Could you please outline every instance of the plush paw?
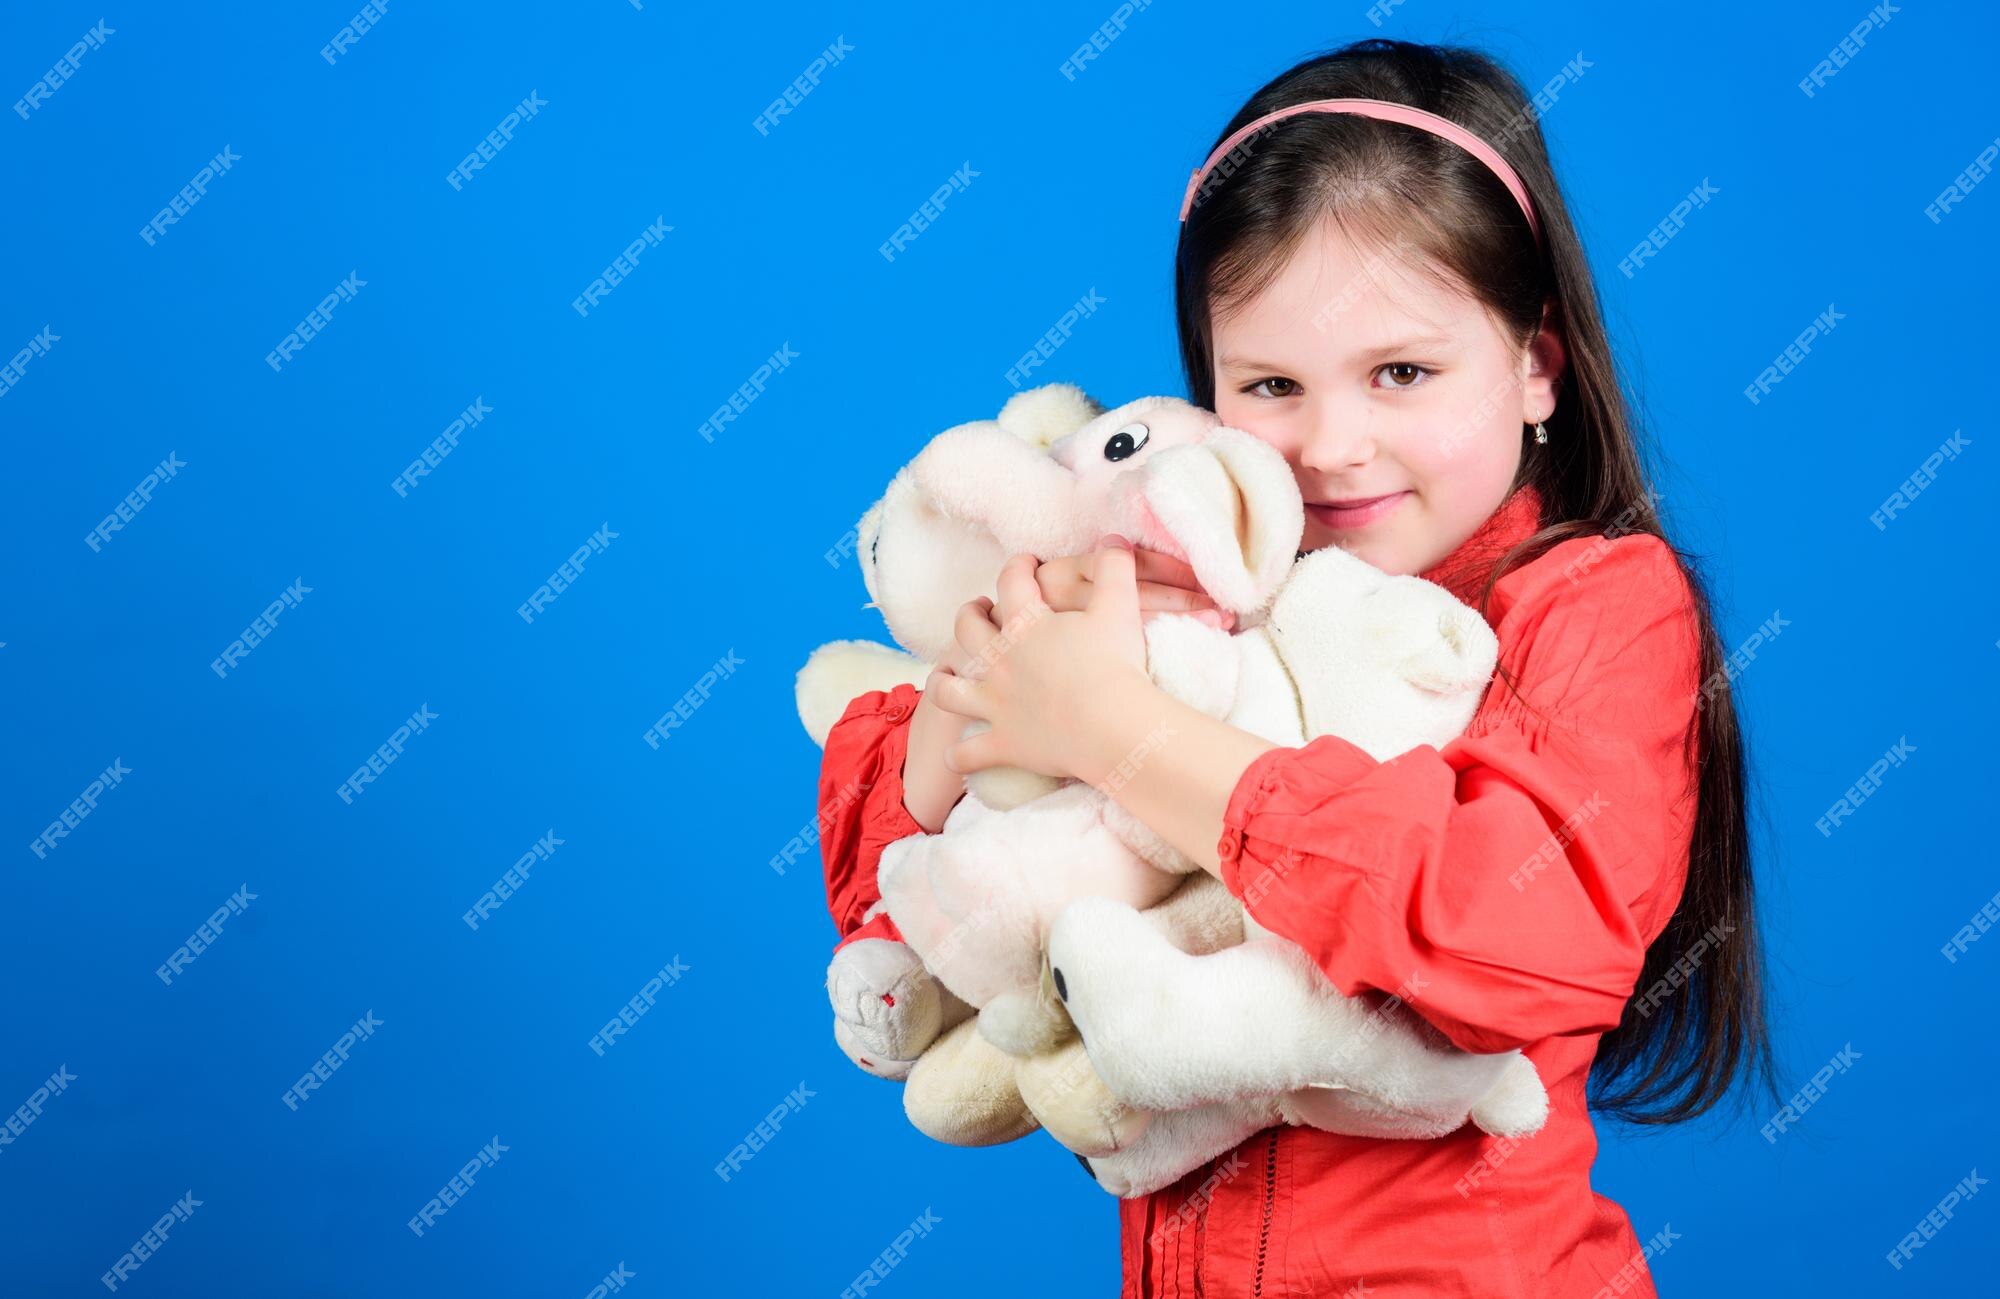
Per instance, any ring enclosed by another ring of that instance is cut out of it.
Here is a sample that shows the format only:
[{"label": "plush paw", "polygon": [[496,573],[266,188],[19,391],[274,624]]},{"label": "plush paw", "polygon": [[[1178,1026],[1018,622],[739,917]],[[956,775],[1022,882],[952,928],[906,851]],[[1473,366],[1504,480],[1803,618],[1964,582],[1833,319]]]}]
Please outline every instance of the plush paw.
[{"label": "plush paw", "polygon": [[858,1051],[878,1060],[912,1062],[935,1040],[944,1025],[944,992],[907,943],[873,938],[850,942],[836,951],[829,966],[826,984],[832,1009]]},{"label": "plush paw", "polygon": [[1027,1106],[1016,1083],[1017,1062],[985,1041],[969,1019],[944,1032],[911,1071],[903,1093],[905,1114],[915,1128],[936,1140],[960,1146],[987,1146],[1015,1140],[1033,1131],[1039,1125]]},{"label": "plush paw", "polygon": [[1075,1038],[1075,1030],[1061,1001],[1055,993],[1045,964],[1043,987],[1036,992],[1018,991],[1005,993],[992,999],[979,1011],[979,1031],[990,1043],[1011,1055],[1024,1060],[1052,1051]]},{"label": "plush paw", "polygon": [[834,1039],[841,1050],[854,1064],[865,1072],[889,1081],[905,1081],[917,1062],[913,1060],[895,1060],[877,1056],[859,1043],[847,1022],[836,1017],[834,1021]]},{"label": "plush paw", "polygon": [[1511,1053],[1498,1081],[1474,1106],[1471,1112],[1472,1122],[1487,1134],[1510,1138],[1521,1138],[1539,1131],[1546,1121],[1550,1106],[1548,1094],[1533,1063],[1523,1055]]},{"label": "plush paw", "polygon": [[1173,1108],[1156,1095],[1144,1061],[1157,1053],[1158,1044],[1181,1036],[1188,1026],[1170,991],[1174,981],[1162,975],[1190,959],[1176,949],[1141,914],[1125,904],[1088,897],[1068,905],[1052,927],[1048,948],[1051,981],[1083,1040],[1091,1060],[1112,1090],[1129,1102],[1149,1108]]},{"label": "plush paw", "polygon": [[1059,1049],[1019,1062],[1015,1081],[1029,1110],[1051,1136],[1070,1151],[1087,1159],[1110,1156],[1131,1146],[1146,1129],[1153,1116],[1129,1106],[1112,1094],[1095,1072],[1080,1042],[1073,1038]]}]

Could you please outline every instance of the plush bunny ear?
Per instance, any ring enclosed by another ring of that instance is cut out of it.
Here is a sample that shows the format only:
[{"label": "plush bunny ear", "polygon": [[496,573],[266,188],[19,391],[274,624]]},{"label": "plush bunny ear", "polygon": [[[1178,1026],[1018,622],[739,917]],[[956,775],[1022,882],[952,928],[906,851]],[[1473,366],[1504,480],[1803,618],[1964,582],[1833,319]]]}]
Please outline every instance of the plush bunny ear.
[{"label": "plush bunny ear", "polygon": [[1102,407],[1079,388],[1068,384],[1052,384],[1016,393],[1003,407],[996,421],[1000,427],[1028,444],[1046,452],[1056,441],[1081,428],[1102,412]]},{"label": "plush bunny ear", "polygon": [[1266,443],[1236,429],[1217,428],[1199,443],[1164,449],[1146,467],[1145,501],[1168,533],[1178,540],[1203,587],[1219,606],[1244,615],[1263,608],[1282,584],[1293,563],[1304,524],[1303,504],[1293,476],[1283,457]]},{"label": "plush bunny ear", "polygon": [[983,531],[1002,552],[995,571],[1008,555],[1024,552],[1049,557],[1079,553],[1096,540],[1077,506],[1075,477],[1040,448],[1002,429],[996,422],[989,421],[955,427],[934,439],[908,467],[921,498],[940,515]]},{"label": "plush bunny ear", "polygon": [[897,644],[928,663],[936,662],[955,638],[954,623],[959,606],[982,595],[994,595],[994,579],[1008,555],[983,526],[952,517],[934,508],[907,465],[892,481],[884,497],[866,513],[857,528],[857,548],[867,591]]}]

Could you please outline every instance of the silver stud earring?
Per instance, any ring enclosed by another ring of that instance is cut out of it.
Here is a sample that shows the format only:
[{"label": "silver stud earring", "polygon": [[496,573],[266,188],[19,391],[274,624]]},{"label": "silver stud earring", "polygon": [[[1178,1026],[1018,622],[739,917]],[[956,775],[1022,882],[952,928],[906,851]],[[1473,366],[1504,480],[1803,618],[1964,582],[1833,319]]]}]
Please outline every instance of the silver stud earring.
[{"label": "silver stud earring", "polygon": [[1537,444],[1546,444],[1548,440],[1548,435],[1545,426],[1542,422],[1537,422],[1535,429],[1535,440]]}]

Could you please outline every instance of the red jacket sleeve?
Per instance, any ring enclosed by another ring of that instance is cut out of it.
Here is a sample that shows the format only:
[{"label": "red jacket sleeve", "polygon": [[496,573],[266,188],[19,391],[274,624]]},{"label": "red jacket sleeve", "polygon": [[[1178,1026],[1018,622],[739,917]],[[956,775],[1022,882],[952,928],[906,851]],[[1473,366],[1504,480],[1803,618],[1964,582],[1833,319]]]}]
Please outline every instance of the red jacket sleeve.
[{"label": "red jacket sleeve", "polygon": [[1462,1049],[1490,1054],[1551,1037],[1615,1029],[1641,971],[1645,950],[1667,923],[1683,885],[1693,810],[1692,753],[1683,747],[1696,706],[1700,642],[1688,587],[1671,550],[1655,536],[1568,540],[1500,580],[1492,607],[1502,666],[1513,674],[1526,705],[1496,676],[1467,731],[1440,749],[1424,745],[1383,763],[1333,735],[1259,755],[1233,789],[1218,847],[1223,881],[1261,925],[1301,945],[1344,995],[1370,988],[1397,994]]},{"label": "red jacket sleeve", "polygon": [[822,758],[818,791],[820,842],[829,911],[842,939],[836,947],[862,937],[901,938],[890,918],[884,913],[864,923],[864,913],[880,899],[876,868],[883,849],[896,839],[925,832],[905,808],[902,771],[909,740],[910,720],[921,694],[914,685],[901,684],[888,691],[873,691],[854,698],[828,734]]}]

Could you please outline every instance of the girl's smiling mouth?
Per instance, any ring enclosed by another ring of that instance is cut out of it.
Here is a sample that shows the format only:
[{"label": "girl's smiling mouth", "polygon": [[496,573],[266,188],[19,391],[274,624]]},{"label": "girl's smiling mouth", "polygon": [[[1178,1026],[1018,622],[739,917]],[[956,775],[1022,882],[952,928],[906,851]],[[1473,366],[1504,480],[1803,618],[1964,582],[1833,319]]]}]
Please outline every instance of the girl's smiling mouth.
[{"label": "girl's smiling mouth", "polygon": [[1337,530],[1348,530],[1368,525],[1392,513],[1411,492],[1405,491],[1372,497],[1349,498],[1321,503],[1307,503],[1306,509],[1309,516],[1326,527]]}]

